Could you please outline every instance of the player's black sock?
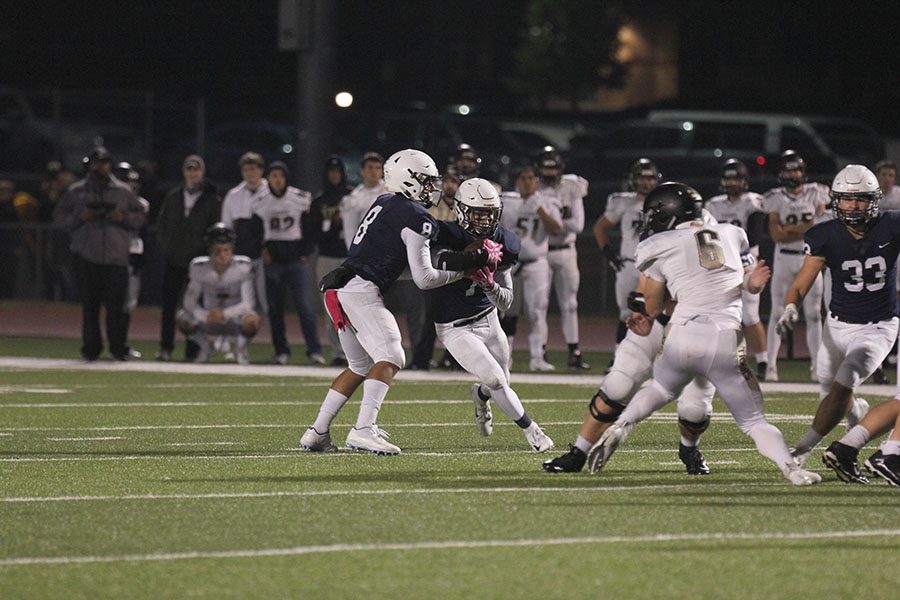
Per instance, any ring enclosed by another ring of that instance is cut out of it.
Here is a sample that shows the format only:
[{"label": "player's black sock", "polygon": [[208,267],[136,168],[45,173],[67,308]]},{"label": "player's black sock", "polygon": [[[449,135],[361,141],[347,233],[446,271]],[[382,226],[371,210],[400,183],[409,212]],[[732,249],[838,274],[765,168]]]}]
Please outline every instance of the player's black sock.
[{"label": "player's black sock", "polygon": [[568,349],[570,354],[579,354],[580,352],[578,343],[569,343],[568,345],[567,343]]},{"label": "player's black sock", "polygon": [[525,413],[524,415],[515,421],[515,422],[520,428],[525,429],[529,427],[532,423],[532,419]]}]

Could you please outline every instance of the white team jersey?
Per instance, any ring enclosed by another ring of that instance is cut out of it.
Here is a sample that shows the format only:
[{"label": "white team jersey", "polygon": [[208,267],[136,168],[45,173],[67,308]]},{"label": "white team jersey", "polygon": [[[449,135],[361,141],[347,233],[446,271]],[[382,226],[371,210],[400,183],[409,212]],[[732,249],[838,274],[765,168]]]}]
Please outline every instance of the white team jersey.
[{"label": "white team jersey", "polygon": [[339,205],[343,223],[344,239],[348,249],[363,218],[371,205],[378,197],[386,192],[382,181],[370,188],[362,184],[357,185],[349,194],[343,197]]},{"label": "white team jersey", "polygon": [[542,196],[542,192],[537,191],[527,199],[523,199],[519,193],[511,191],[501,194],[502,209],[501,224],[516,233],[521,242],[521,249],[519,255],[520,261],[532,261],[548,255],[549,235],[538,215],[538,207],[542,206],[556,221],[561,221],[559,206],[555,203],[555,196]]},{"label": "white team jersey", "polygon": [[621,239],[620,256],[626,259],[634,259],[636,249],[640,240],[640,235],[639,231],[642,224],[643,216],[642,212],[643,206],[643,201],[638,201],[636,192],[617,192],[610,194],[607,198],[606,208],[603,216],[614,225],[621,225]]},{"label": "white team jersey", "polygon": [[556,197],[562,219],[563,229],[559,234],[550,236],[549,245],[562,245],[574,242],[577,236],[584,229],[584,213],[583,198],[588,194],[588,180],[574,174],[563,174],[557,187],[541,185],[539,191],[547,196],[552,195]]},{"label": "white team jersey", "polygon": [[750,216],[755,213],[763,211],[763,200],[761,195],[753,192],[745,192],[736,200],[731,200],[727,195],[723,194],[712,197],[705,204],[706,210],[720,223],[730,223],[746,231]]},{"label": "white team jersey", "polygon": [[229,228],[234,228],[234,221],[242,219],[250,219],[253,215],[253,206],[256,201],[269,193],[268,184],[264,178],[259,187],[252,191],[248,189],[245,182],[229,190],[222,202],[221,219]]},{"label": "white team jersey", "polygon": [[253,212],[260,217],[264,226],[264,241],[293,241],[302,239],[300,223],[302,214],[306,213],[311,205],[312,197],[310,193],[291,186],[288,186],[283,196],[277,197],[270,192],[255,201],[253,207]]},{"label": "white team jersey", "polygon": [[220,277],[216,271],[209,256],[196,257],[192,260],[189,269],[189,284],[184,297],[184,309],[200,321],[205,321],[211,308],[222,308],[226,319],[233,318],[251,312],[255,304],[253,270],[251,260],[247,256],[235,255],[231,264]]},{"label": "white team jersey", "polygon": [[884,194],[882,199],[879,204],[879,208],[881,212],[888,210],[900,210],[900,186],[895,185],[888,193]]},{"label": "white team jersey", "polygon": [[680,225],[673,230],[653,234],[638,245],[636,256],[639,270],[655,281],[665,283],[670,294],[677,303],[671,319],[684,322],[698,316],[710,317],[720,328],[740,329],[742,312],[741,296],[744,273],[742,254],[750,253],[746,233],[739,228],[727,223],[707,226],[695,221]]},{"label": "white team jersey", "polygon": [[[765,212],[770,213],[777,213],[781,224],[788,224],[806,223],[814,221],[820,206],[828,206],[830,200],[828,187],[818,183],[807,183],[802,185],[799,194],[795,196],[787,193],[784,187],[770,189],[764,196],[763,200]],[[790,242],[779,242],[775,244],[776,249],[803,250],[804,243],[802,239]]]}]

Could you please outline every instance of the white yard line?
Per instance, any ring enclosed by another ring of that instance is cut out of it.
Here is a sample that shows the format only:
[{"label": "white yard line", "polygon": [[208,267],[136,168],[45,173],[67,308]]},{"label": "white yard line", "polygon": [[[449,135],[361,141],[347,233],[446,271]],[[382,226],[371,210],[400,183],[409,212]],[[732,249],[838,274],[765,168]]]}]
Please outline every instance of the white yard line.
[{"label": "white yard line", "polygon": [[[298,448],[291,448],[283,452],[276,452],[269,454],[239,454],[217,455],[202,454],[186,455],[141,455],[42,457],[1,457],[0,463],[37,462],[90,462],[148,460],[263,460],[289,458],[295,458],[299,455],[307,455],[316,460],[327,460],[341,458],[368,458],[372,455],[345,450],[335,453],[315,454],[307,453]],[[485,455],[528,455],[537,459],[548,455],[538,455],[529,450],[457,451],[404,451],[401,456],[424,457],[442,456],[447,457],[455,457]],[[677,453],[677,448],[668,449],[630,449],[626,448],[616,451],[620,454],[657,454],[661,453],[672,454]],[[755,447],[712,449],[707,453],[756,452]]]},{"label": "white yard line", "polygon": [[207,446],[212,445],[219,446],[223,446],[242,445],[244,442],[230,441],[217,441],[213,442],[185,442],[181,443],[177,442],[167,443],[163,444],[166,446],[182,447],[183,446]]},{"label": "white yard line", "polygon": [[[340,372],[340,368],[303,366],[212,364],[203,364],[143,361],[132,361],[121,363],[100,361],[85,363],[75,359],[47,359],[20,357],[0,357],[0,369],[17,370],[42,370],[53,369],[78,371],[171,373],[279,377],[316,377],[330,380]],[[512,373],[512,383],[561,384],[576,386],[597,387],[603,379],[602,375],[527,373]],[[469,373],[455,371],[413,371],[401,370],[396,377],[399,382],[444,382],[469,383],[475,380]],[[801,393],[818,394],[819,384],[807,383],[763,383],[759,384],[764,392]],[[865,385],[858,388],[858,393],[893,397],[896,387],[891,385]]]},{"label": "white yard line", "polygon": [[[208,499],[239,499],[293,497],[310,497],[404,495],[476,494],[481,493],[492,494],[552,492],[586,492],[597,493],[664,490],[693,489],[702,484],[687,483],[673,484],[652,484],[629,486],[606,487],[599,484],[594,486],[567,487],[563,486],[519,486],[484,488],[406,488],[360,489],[254,492],[234,492],[187,494],[152,494],[25,497],[1,497],[0,503],[90,502],[97,501],[138,501]],[[747,483],[708,483],[703,487],[728,488],[747,487]],[[789,482],[752,484],[763,487],[788,487]]]},{"label": "white yard line", "polygon": [[871,530],[819,531],[805,532],[754,532],[750,533],[718,532],[658,534],[635,536],[599,536],[548,538],[430,541],[418,542],[359,544],[340,544],[278,548],[177,552],[96,556],[15,557],[0,560],[0,566],[125,562],[171,561],[196,559],[239,558],[253,558],[283,556],[295,556],[328,553],[472,549],[477,548],[497,548],[613,544],[692,542],[729,541],[741,540],[750,541],[833,539],[869,537],[894,537],[900,535],[900,528]]},{"label": "white yard line", "polygon": [[26,386],[0,386],[0,394],[20,393],[41,394],[66,394],[71,393],[72,389],[67,389],[54,387]]},{"label": "white yard line", "polygon": [[70,437],[66,438],[60,437],[51,437],[45,438],[49,441],[66,442],[77,441],[75,442],[88,441],[100,441],[121,440],[126,438],[118,436],[106,436],[104,437]]}]

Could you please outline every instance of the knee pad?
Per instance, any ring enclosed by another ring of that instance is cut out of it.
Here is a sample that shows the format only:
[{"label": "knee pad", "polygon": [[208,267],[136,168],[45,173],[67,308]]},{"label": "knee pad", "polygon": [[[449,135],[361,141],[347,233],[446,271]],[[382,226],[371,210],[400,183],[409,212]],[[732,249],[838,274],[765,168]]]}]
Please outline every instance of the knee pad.
[{"label": "knee pad", "polygon": [[698,436],[705,432],[710,423],[710,418],[706,417],[703,421],[697,422],[693,421],[689,421],[683,418],[679,417],[678,421],[681,426],[691,433]]},{"label": "knee pad", "polygon": [[388,362],[395,365],[401,370],[405,364],[405,353],[398,339],[395,344],[385,347],[379,355],[371,357],[370,367],[375,362]]},{"label": "knee pad", "polygon": [[560,312],[567,312],[572,313],[577,312],[578,306],[577,297],[573,295],[569,298],[565,300],[560,308]]},{"label": "knee pad", "polygon": [[[592,398],[589,404],[589,411],[592,417],[599,422],[610,423],[615,422],[624,409],[625,405],[615,401],[611,401],[602,390],[598,390]],[[613,410],[613,414],[607,414],[600,412],[596,405],[598,399]]]},{"label": "knee pad", "polygon": [[374,361],[366,355],[365,356],[354,359],[348,356],[347,358],[348,362],[348,367],[355,375],[366,376],[374,364]]},{"label": "knee pad", "polygon": [[604,379],[600,387],[600,392],[608,399],[622,405],[627,405],[628,401],[633,394],[635,387],[635,381],[629,377],[622,371],[614,368]]}]

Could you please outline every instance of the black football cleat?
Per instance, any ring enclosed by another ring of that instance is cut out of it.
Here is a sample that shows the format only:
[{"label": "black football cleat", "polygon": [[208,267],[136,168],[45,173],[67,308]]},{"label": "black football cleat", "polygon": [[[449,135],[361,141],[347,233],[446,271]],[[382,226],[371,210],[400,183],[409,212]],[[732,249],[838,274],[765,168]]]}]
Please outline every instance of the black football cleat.
[{"label": "black football cleat", "polygon": [[684,464],[689,475],[706,475],[710,474],[710,470],[698,446],[690,447],[679,443],[679,458]]},{"label": "black football cleat", "polygon": [[763,382],[766,380],[766,374],[768,365],[766,361],[761,362],[757,363],[756,370],[756,376],[758,381]]},{"label": "black football cleat", "polygon": [[886,480],[889,484],[896,487],[900,487],[900,455],[884,455],[880,449],[869,457],[865,462],[866,469],[873,475],[879,476]]},{"label": "black football cleat", "polygon": [[590,370],[590,365],[584,361],[582,354],[579,352],[573,352],[569,354],[567,365],[569,369],[576,370]]},{"label": "black football cleat", "polygon": [[849,483],[868,484],[868,479],[861,472],[857,458],[858,454],[858,450],[835,440],[826,450],[822,458],[823,463],[834,471],[840,480]]},{"label": "black football cleat", "polygon": [[570,446],[569,452],[556,458],[544,461],[542,465],[543,470],[550,473],[576,473],[582,470],[586,462],[586,454],[574,446]]}]

